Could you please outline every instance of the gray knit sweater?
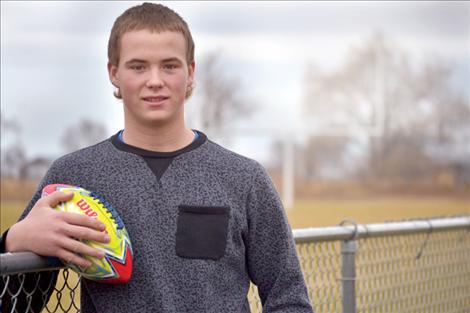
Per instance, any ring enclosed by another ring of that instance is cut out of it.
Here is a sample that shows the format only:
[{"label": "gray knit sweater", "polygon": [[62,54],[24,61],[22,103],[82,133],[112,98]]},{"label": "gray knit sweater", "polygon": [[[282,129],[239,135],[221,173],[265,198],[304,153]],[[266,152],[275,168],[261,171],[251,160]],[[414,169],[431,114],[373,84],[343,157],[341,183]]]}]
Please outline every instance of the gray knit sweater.
[{"label": "gray knit sweater", "polygon": [[121,216],[131,237],[134,253],[133,275],[129,283],[120,285],[106,285],[82,279],[81,308],[83,313],[152,312],[250,312],[247,297],[250,280],[258,286],[264,312],[312,312],[305,284],[296,254],[293,237],[279,198],[266,172],[257,162],[232,152],[208,140],[194,149],[176,156],[159,181],[141,156],[119,150],[108,140],[65,156],[55,161],[44,178],[23,217],[40,197],[40,191],[46,184],[57,183],[77,185],[102,195],[111,203]]}]

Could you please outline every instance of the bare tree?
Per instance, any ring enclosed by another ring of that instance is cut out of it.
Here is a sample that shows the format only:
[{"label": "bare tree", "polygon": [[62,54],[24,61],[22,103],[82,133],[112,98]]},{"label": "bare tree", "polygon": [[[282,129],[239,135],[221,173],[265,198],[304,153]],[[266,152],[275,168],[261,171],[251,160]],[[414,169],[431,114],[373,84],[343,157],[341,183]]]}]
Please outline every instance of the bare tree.
[{"label": "bare tree", "polygon": [[37,180],[43,177],[46,173],[51,164],[52,164],[53,160],[46,157],[40,156],[32,159],[24,163],[20,169],[19,174],[20,179],[24,180],[28,179]]},{"label": "bare tree", "polygon": [[406,110],[413,104],[415,100],[408,87],[414,78],[409,63],[408,57],[400,48],[380,34],[375,34],[361,46],[352,48],[344,64],[338,71],[331,73],[323,73],[313,65],[307,70],[305,83],[304,110],[310,118],[316,118],[318,123],[328,123],[345,127],[357,125],[367,130],[373,127],[379,127],[385,137],[395,128],[400,128],[415,116]]},{"label": "bare tree", "polygon": [[455,133],[463,130],[469,132],[470,122],[470,101],[466,100],[464,96],[456,92],[450,84],[453,72],[451,67],[445,63],[440,63],[434,60],[427,63],[420,72],[416,87],[418,93],[419,103],[424,109],[419,122],[414,125],[413,132],[420,132],[432,139],[438,143],[447,143],[452,141],[457,137]]},{"label": "bare tree", "polygon": [[61,138],[61,143],[66,153],[72,152],[90,145],[97,143],[102,140],[106,139],[106,130],[104,125],[94,121],[86,119],[82,119],[76,124],[69,127],[65,130]]},{"label": "bare tree", "polygon": [[250,115],[255,109],[254,104],[248,100],[246,95],[243,90],[241,82],[237,78],[227,75],[223,68],[222,57],[219,52],[212,52],[204,58],[198,70],[196,92],[200,98],[199,117],[199,126],[212,137],[225,138],[229,135],[228,131],[233,124],[242,118]]},{"label": "bare tree", "polygon": [[[363,127],[364,131],[373,128],[380,131],[381,135],[370,139],[368,164],[364,167],[372,176],[384,178],[401,176],[405,179],[419,178],[425,175],[432,175],[432,164],[435,160],[435,155],[428,153],[427,147],[439,141],[447,143],[456,141],[462,133],[469,133],[469,103],[450,86],[452,70],[441,61],[428,62],[423,66],[415,61],[411,67],[411,58],[397,45],[380,34],[376,34],[362,45],[351,50],[345,63],[338,71],[331,73],[323,73],[313,66],[307,71],[306,77],[304,109],[307,114],[314,122],[327,127],[334,125]],[[449,155],[454,154],[451,149],[445,152]],[[428,170],[422,169],[425,164]]]},{"label": "bare tree", "polygon": [[339,175],[344,176],[346,171],[345,166],[346,151],[351,139],[344,136],[318,136],[316,137],[311,137],[307,144],[303,148],[297,157],[297,164],[302,164],[303,166],[297,170],[297,176],[307,178],[331,178]]},{"label": "bare tree", "polygon": [[1,177],[9,177],[18,178],[20,174],[20,170],[27,161],[24,147],[21,142],[20,136],[21,130],[19,125],[16,120],[5,118],[4,114],[0,112],[1,135],[2,139],[1,160]]},{"label": "bare tree", "polygon": [[21,178],[20,175],[21,169],[27,161],[26,154],[25,156],[24,148],[20,145],[11,145],[7,148],[2,150],[2,177]]}]

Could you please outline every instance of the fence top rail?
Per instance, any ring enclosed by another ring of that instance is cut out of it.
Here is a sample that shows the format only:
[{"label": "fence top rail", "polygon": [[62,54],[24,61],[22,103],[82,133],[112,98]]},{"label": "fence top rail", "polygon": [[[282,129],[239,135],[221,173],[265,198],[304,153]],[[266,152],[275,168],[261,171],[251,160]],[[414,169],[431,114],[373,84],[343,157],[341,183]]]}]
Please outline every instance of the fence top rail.
[{"label": "fence top rail", "polygon": [[12,275],[21,273],[32,272],[36,272],[59,269],[64,267],[64,265],[58,258],[50,257],[43,257],[31,252],[17,252],[13,253],[4,253],[0,254],[0,275]]},{"label": "fence top rail", "polygon": [[[293,230],[294,240],[298,243],[344,240],[409,234],[448,230],[454,230],[467,228],[470,233],[470,215],[461,217],[395,222],[376,224],[357,224],[349,221],[349,225],[344,224],[338,226],[297,229]],[[0,254],[0,275],[11,275],[20,273],[59,269],[65,266],[56,258],[46,257],[42,257],[30,252],[20,252],[16,253],[6,253]]]},{"label": "fence top rail", "polygon": [[293,230],[293,232],[296,243],[302,243],[324,241],[349,240],[376,237],[412,234],[421,233],[427,233],[437,231],[449,230],[467,228],[470,232],[470,215],[466,216],[447,218],[434,218],[423,220],[419,220],[396,222],[369,224],[357,224],[352,221],[348,221],[342,225],[327,227],[322,227],[298,229]]}]

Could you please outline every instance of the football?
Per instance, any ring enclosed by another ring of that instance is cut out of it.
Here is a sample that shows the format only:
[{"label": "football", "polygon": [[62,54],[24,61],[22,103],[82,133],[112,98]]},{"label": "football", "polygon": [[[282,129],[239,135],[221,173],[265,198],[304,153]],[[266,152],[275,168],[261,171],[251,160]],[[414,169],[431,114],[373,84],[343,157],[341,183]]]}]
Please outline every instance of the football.
[{"label": "football", "polygon": [[115,209],[101,196],[91,191],[75,186],[60,184],[51,184],[43,188],[42,193],[42,197],[46,196],[56,191],[69,192],[73,192],[73,198],[56,206],[55,209],[61,211],[82,214],[95,218],[105,224],[107,233],[110,238],[110,242],[106,244],[94,241],[86,240],[81,240],[86,244],[105,252],[105,257],[101,259],[85,255],[80,256],[90,261],[93,264],[87,268],[81,268],[73,264],[64,264],[85,278],[103,283],[114,284],[124,283],[130,280],[132,273],[132,266],[133,254],[131,242],[127,231],[122,220]]}]

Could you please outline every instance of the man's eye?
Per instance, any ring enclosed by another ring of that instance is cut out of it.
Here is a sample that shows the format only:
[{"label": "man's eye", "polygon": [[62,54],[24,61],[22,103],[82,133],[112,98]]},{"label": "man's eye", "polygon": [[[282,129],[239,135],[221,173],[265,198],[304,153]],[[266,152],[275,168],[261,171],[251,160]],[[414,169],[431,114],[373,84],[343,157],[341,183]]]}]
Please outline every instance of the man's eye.
[{"label": "man's eye", "polygon": [[167,69],[171,70],[176,68],[178,67],[174,64],[168,64],[164,65],[164,68]]},{"label": "man's eye", "polygon": [[129,67],[133,70],[140,71],[144,70],[145,67],[142,65],[133,65]]}]

